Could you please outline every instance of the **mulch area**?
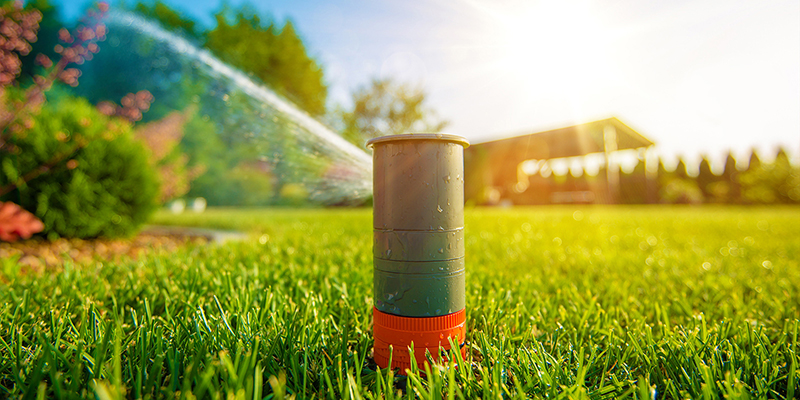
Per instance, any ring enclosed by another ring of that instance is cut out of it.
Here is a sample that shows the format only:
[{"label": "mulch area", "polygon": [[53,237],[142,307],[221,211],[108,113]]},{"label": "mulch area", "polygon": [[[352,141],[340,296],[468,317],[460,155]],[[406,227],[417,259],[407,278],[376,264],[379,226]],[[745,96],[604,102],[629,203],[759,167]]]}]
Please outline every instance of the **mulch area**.
[{"label": "mulch area", "polygon": [[210,239],[204,236],[175,234],[149,233],[145,231],[130,239],[95,239],[91,240],[71,239],[60,239],[52,241],[36,238],[10,243],[0,241],[0,259],[7,259],[13,257],[18,257],[18,262],[33,271],[42,272],[48,270],[58,269],[66,261],[71,261],[77,264],[85,264],[98,260],[109,260],[136,259],[145,253],[152,252],[171,252],[188,244],[207,244]]}]

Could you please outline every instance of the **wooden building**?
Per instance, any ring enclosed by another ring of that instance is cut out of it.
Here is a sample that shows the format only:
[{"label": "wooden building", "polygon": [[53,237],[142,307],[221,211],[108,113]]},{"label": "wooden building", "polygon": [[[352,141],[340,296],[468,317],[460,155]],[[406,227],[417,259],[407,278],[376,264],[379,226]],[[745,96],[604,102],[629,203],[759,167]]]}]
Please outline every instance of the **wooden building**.
[{"label": "wooden building", "polygon": [[[628,150],[637,150],[643,165],[638,170],[642,175],[632,178],[640,187],[646,202],[654,201],[654,177],[648,174],[644,164],[647,159],[646,153],[655,144],[613,116],[607,119],[542,132],[526,133],[509,138],[474,144],[467,148],[465,154],[465,198],[478,204],[512,203],[517,204],[600,203],[613,203],[626,202],[621,198],[620,179],[620,169],[609,156],[617,151]],[[530,175],[524,171],[523,163],[533,160],[545,168],[552,160],[587,156],[599,153],[603,158],[603,165],[597,175],[578,178],[573,175],[544,177],[540,174]]]}]

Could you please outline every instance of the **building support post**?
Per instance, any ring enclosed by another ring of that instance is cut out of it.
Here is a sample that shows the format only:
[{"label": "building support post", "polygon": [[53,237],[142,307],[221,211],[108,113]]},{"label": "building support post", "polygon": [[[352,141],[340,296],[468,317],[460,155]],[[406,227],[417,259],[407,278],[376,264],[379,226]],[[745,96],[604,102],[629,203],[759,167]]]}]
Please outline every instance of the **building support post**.
[{"label": "building support post", "polygon": [[619,166],[610,158],[612,154],[617,151],[617,139],[615,127],[611,124],[607,124],[604,128],[603,132],[604,140],[604,151],[607,183],[608,187],[608,197],[607,202],[610,204],[617,204],[619,201]]},{"label": "building support post", "polygon": [[652,145],[644,149],[645,177],[646,175],[646,191],[647,189],[646,197],[648,204],[654,204],[658,202],[658,181],[657,183],[658,175],[658,160],[653,150],[654,148]]}]

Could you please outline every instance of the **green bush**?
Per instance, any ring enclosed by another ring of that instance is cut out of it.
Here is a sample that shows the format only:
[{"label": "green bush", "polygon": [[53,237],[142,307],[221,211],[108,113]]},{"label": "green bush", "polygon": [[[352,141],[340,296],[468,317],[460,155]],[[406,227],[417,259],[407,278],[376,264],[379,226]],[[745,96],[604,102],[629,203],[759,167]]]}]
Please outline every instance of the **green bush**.
[{"label": "green bush", "polygon": [[257,164],[244,163],[228,170],[220,169],[218,164],[216,164],[193,182],[188,197],[204,197],[210,206],[238,206],[253,207],[271,205],[274,198],[273,180],[272,176]]},{"label": "green bush", "polygon": [[0,187],[16,184],[18,188],[0,197],[4,201],[14,201],[44,221],[47,238],[66,237],[82,238],[126,236],[132,234],[149,216],[156,206],[158,183],[154,168],[148,162],[148,153],[144,146],[133,138],[130,123],[103,115],[82,98],[64,97],[54,102],[50,102],[34,117],[30,129],[11,137],[9,147],[0,151]]},{"label": "green bush", "polygon": [[668,180],[666,184],[661,188],[660,195],[662,202],[673,204],[699,204],[703,203],[704,199],[702,191],[698,186],[695,180],[688,178],[681,178],[677,177]]}]

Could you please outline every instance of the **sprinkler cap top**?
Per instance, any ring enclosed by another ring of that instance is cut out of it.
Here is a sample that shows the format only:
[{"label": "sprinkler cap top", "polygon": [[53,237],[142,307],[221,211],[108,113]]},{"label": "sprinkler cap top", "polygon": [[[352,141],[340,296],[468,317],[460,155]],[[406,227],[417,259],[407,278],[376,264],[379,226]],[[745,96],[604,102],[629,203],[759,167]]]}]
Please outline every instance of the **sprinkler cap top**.
[{"label": "sprinkler cap top", "polygon": [[377,143],[410,140],[436,140],[454,142],[461,145],[465,148],[469,146],[469,142],[464,137],[452,134],[423,132],[412,132],[401,134],[384,136],[371,139],[366,142],[367,147],[372,148]]}]

